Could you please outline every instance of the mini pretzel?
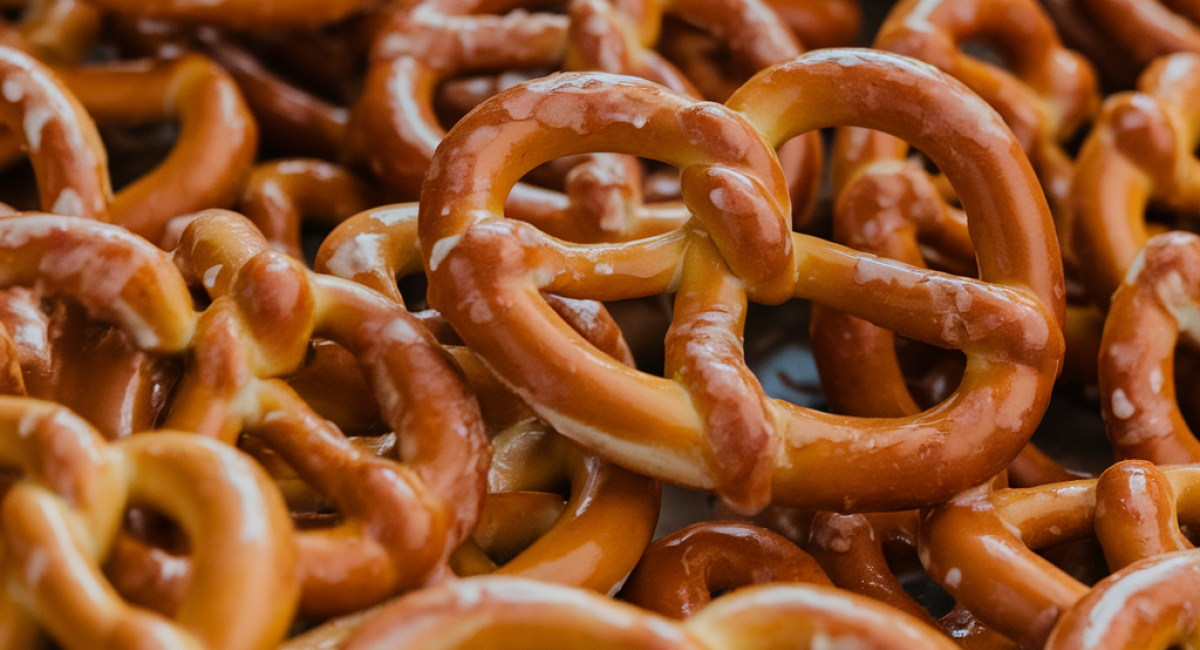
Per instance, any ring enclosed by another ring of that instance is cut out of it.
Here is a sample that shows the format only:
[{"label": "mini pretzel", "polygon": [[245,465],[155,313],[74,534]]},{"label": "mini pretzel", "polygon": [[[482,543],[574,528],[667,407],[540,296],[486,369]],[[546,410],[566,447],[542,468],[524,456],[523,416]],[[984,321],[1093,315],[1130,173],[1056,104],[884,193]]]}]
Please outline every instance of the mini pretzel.
[{"label": "mini pretzel", "polygon": [[1158,60],[1139,77],[1138,91],[1113,95],[1106,102],[1077,158],[1077,179],[1070,192],[1074,214],[1072,244],[1083,268],[1090,270],[1082,278],[1090,295],[1098,304],[1106,305],[1154,228],[1145,222],[1144,209],[1153,205],[1184,214],[1197,211],[1197,184],[1200,174],[1194,150],[1200,140],[1200,113],[1194,109],[1200,97],[1200,55],[1180,54]]},{"label": "mini pretzel", "polygon": [[1200,551],[1189,550],[1148,558],[1112,575],[1099,583],[1077,604],[1062,616],[1046,643],[1045,650],[1164,650],[1192,645],[1200,641],[1197,634],[1197,589],[1200,585]]},{"label": "mini pretzel", "polygon": [[156,168],[117,193],[109,207],[111,220],[153,241],[160,241],[168,219],[207,208],[233,206],[250,171],[257,145],[257,127],[231,77],[202,55],[189,55],[176,60],[135,66],[90,66],[59,70],[67,85],[99,123],[141,124],[178,117],[180,134],[172,152]]},{"label": "mini pretzel", "polygon": [[751,524],[734,521],[695,523],[657,541],[648,548],[621,591],[622,599],[665,616],[682,619],[706,606],[717,595],[749,586],[780,582],[798,582],[832,586],[830,580],[812,557],[782,536]]},{"label": "mini pretzel", "polygon": [[1183,416],[1176,398],[1175,349],[1181,337],[1190,342],[1200,342],[1200,330],[1194,329],[1200,302],[1200,237],[1185,232],[1169,232],[1151,238],[1133,262],[1125,281],[1115,292],[1105,325],[1100,358],[1100,379],[1101,403],[1107,433],[1118,459],[1138,458],[1162,465],[1200,462],[1200,446]]},{"label": "mini pretzel", "polygon": [[[188,434],[167,432],[140,434],[109,445],[92,428],[62,407],[32,399],[0,397],[0,433],[5,439],[3,464],[21,469],[25,474],[6,494],[0,514],[7,588],[3,607],[19,604],[24,612],[14,619],[7,611],[6,642],[31,648],[40,625],[65,648],[123,647],[154,639],[168,646],[214,648],[269,648],[281,639],[290,623],[299,589],[287,510],[265,473],[240,454],[223,445]],[[149,506],[179,522],[192,541],[194,574],[174,621],[123,602],[96,566],[107,555],[128,502]]]},{"label": "mini pretzel", "polygon": [[1087,587],[1031,550],[1082,537],[1095,530],[1114,568],[1154,553],[1188,548],[1175,520],[1196,521],[1195,485],[1200,476],[1192,466],[1157,469],[1148,463],[1130,460],[1110,468],[1098,479],[1068,482],[1035,488],[991,490],[986,486],[967,492],[923,515],[921,529],[921,560],[927,572],[984,623],[1026,646],[1040,648],[1059,616],[1089,592]]},{"label": "mini pretzel", "polygon": [[256,225],[273,247],[298,259],[304,259],[301,244],[301,226],[306,219],[331,228],[374,204],[372,189],[345,168],[317,159],[285,159],[259,164],[252,169],[238,202],[238,210]]},{"label": "mini pretzel", "polygon": [[[305,583],[301,606],[304,612],[331,614],[361,608],[402,590],[422,584],[444,566],[445,558],[468,535],[478,516],[490,452],[475,401],[435,340],[399,304],[352,283],[306,271],[298,261],[270,249],[253,225],[237,214],[214,211],[199,215],[185,230],[174,256],[187,277],[208,292],[213,302],[199,319],[191,359],[178,386],[164,425],[216,436],[231,442],[240,434],[258,437],[340,510],[342,522],[333,528],[297,531],[298,547]],[[382,458],[354,447],[338,429],[312,411],[280,378],[300,366],[313,336],[338,342],[357,359],[380,405],[382,419],[397,433],[400,459]]]},{"label": "mini pretzel", "polygon": [[[1011,137],[985,105],[932,69],[876,52],[823,51],[764,72],[730,101],[775,142],[816,127],[856,122],[908,134],[956,180],[966,156],[950,148],[993,153],[987,187],[963,183],[968,213],[976,213],[982,277],[1005,287],[932,273],[864,256],[804,236],[787,237],[786,198],[769,146],[739,116],[629,80],[590,75],[564,75],[518,87],[485,103],[447,137],[432,168],[421,202],[420,239],[430,282],[429,298],[476,353],[550,425],[622,466],[692,488],[714,491],[741,510],[759,510],[771,500],[795,506],[879,510],[935,501],[999,471],[1023,445],[1044,404],[1061,355],[1061,339],[1053,311],[1061,314],[1062,288],[1049,213]],[[872,318],[923,339],[966,348],[972,357],[962,389],[942,407],[904,420],[866,420],[832,416],[766,399],[741,360],[740,340],[745,298],[774,303],[795,294],[867,316],[865,305],[887,285],[907,287],[902,313],[871,313]],[[528,226],[499,218],[504,195],[525,171],[546,158],[592,150],[613,150],[661,159],[683,168],[684,193],[698,219],[677,232],[620,246],[594,248],[551,241]],[[633,373],[596,354],[550,318],[537,291],[606,299],[651,295],[675,288],[675,321],[668,342],[667,372],[681,382]],[[893,101],[863,106],[861,89],[868,85],[937,105],[936,114],[967,114],[957,135],[933,137]],[[783,88],[806,89],[823,97],[819,111]],[[1006,323],[990,335],[977,330],[985,313]],[[947,320],[915,315],[944,312],[957,294],[963,298]],[[992,427],[977,425],[1003,413],[1022,415]],[[932,463],[904,463],[909,445]],[[987,387],[993,372],[1010,378],[1000,391]],[[970,426],[950,415],[957,409],[974,414]],[[570,126],[555,128],[564,111],[576,111]],[[999,196],[1020,202],[994,212]],[[538,154],[515,161],[509,147]],[[915,486],[907,495],[893,489],[900,484]],[[776,124],[785,115],[798,124]],[[982,434],[989,442],[965,442]]]},{"label": "mini pretzel", "polygon": [[339,0],[327,2],[261,2],[254,0],[217,0],[213,2],[196,3],[185,0],[153,0],[149,1],[119,0],[101,0],[92,3],[104,10],[136,17],[163,18],[207,23],[238,29],[270,29],[316,27],[339,21],[367,6],[371,0]]},{"label": "mini pretzel", "polygon": [[[491,577],[462,580],[407,596],[378,614],[345,646],[346,650],[417,648],[448,650],[485,642],[499,650],[527,647],[528,638],[553,638],[557,648],[602,648],[714,650],[745,647],[746,639],[754,639],[765,650],[802,647],[822,648],[838,643],[891,650],[905,648],[952,650],[957,646],[933,630],[896,611],[862,597],[815,585],[777,585],[747,588],[717,600],[683,622],[677,622],[618,601],[606,599],[591,592],[521,579]],[[469,635],[446,635],[446,629],[472,630]]]}]

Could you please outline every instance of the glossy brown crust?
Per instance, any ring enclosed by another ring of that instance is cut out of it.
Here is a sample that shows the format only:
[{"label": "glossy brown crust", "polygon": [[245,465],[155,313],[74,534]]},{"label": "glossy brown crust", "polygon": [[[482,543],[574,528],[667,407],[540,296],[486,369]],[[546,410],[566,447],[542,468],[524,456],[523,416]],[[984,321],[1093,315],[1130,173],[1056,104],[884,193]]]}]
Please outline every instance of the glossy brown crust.
[{"label": "glossy brown crust", "polygon": [[83,60],[97,41],[101,27],[102,13],[91,4],[77,0],[46,0],[29,3],[15,24],[0,24],[0,44],[22,50],[41,61],[54,65],[74,65]]},{"label": "glossy brown crust", "polygon": [[[510,578],[487,577],[464,580],[411,595],[382,610],[345,646],[347,650],[418,648],[441,650],[476,647],[509,648],[607,648],[695,650],[744,648],[747,638],[759,639],[757,647],[766,650],[813,646],[837,642],[888,650],[906,648],[949,650],[957,647],[937,632],[900,613],[864,598],[813,585],[751,587],[719,599],[683,622],[676,622],[625,603],[604,598],[587,591]],[[447,629],[462,630],[461,635],[444,634]]]},{"label": "glossy brown crust", "polygon": [[778,14],[783,21],[796,35],[805,49],[854,46],[857,42],[862,21],[862,9],[856,0],[767,0],[767,4]]},{"label": "glossy brown crust", "polygon": [[[1088,61],[1063,47],[1050,20],[1038,3],[1030,0],[944,0],[937,2],[897,2],[879,30],[873,47],[915,57],[934,65],[966,84],[998,111],[1030,159],[1057,219],[1062,219],[1074,169],[1062,146],[1094,112],[1099,102],[1095,79]],[[887,134],[859,129],[839,129],[834,150],[834,240],[857,249],[914,264],[970,275],[976,273],[966,214],[952,206],[932,177],[916,163],[905,161],[909,147]],[[896,354],[894,336],[865,322],[817,305],[811,326],[816,360],[833,410],[849,414],[879,416],[913,413],[919,409],[906,386]],[[962,52],[961,44],[977,39],[994,48],[1012,72]]]},{"label": "glossy brown crust", "polygon": [[1176,230],[1153,237],[1133,261],[1126,279],[1116,291],[1106,321],[1099,360],[1101,404],[1107,434],[1118,459],[1142,459],[1161,465],[1200,462],[1200,445],[1184,418],[1176,397],[1175,348],[1181,339],[1198,341],[1196,326],[1200,303],[1200,237]]},{"label": "glossy brown crust", "polygon": [[256,225],[273,248],[299,259],[304,258],[301,246],[301,230],[304,222],[330,229],[352,216],[377,204],[374,189],[344,167],[318,159],[294,158],[261,163],[252,168],[236,209]]},{"label": "glossy brown crust", "polygon": [[682,619],[704,607],[718,595],[749,586],[780,582],[799,582],[833,586],[813,557],[782,536],[751,524],[737,521],[709,521],[694,524],[660,539],[648,548],[619,594],[621,599],[668,617]]},{"label": "glossy brown crust", "polygon": [[0,94],[0,119],[30,159],[38,182],[38,193],[44,211],[107,221],[112,190],[108,175],[106,152],[91,116],[59,77],[46,66],[24,53],[8,48],[0,48],[0,76],[9,92]]},{"label": "glossy brown crust", "polygon": [[287,28],[316,27],[332,23],[347,17],[369,5],[372,0],[335,0],[324,2],[263,2],[255,0],[219,0],[199,3],[186,0],[100,0],[91,3],[104,10],[136,17],[174,19],[205,23],[238,29],[256,29],[261,30]]},{"label": "glossy brown crust", "polygon": [[1200,550],[1186,550],[1152,557],[1133,564],[1098,583],[1081,601],[1063,615],[1047,642],[1045,650],[1165,650],[1197,643],[1197,589],[1200,585]]},{"label": "glossy brown crust", "polygon": [[846,515],[826,512],[817,513],[813,520],[806,548],[837,587],[883,602],[927,623],[942,629],[962,647],[971,650],[1016,650],[1016,643],[984,625],[971,613],[959,605],[939,619],[935,619],[907,592],[889,563],[885,545],[900,545],[915,555],[919,528],[919,514],[916,510],[903,512]]},{"label": "glossy brown crust", "polygon": [[[490,452],[477,404],[448,357],[428,332],[399,305],[354,283],[305,271],[300,263],[271,249],[252,224],[234,213],[211,211],[198,216],[186,229],[173,256],[187,278],[205,289],[213,302],[202,315],[191,351],[195,361],[185,369],[165,424],[234,441],[241,432],[260,438],[339,509],[341,523],[332,528],[296,532],[304,590],[303,611],[330,615],[365,607],[399,591],[420,585],[443,569],[449,553],[469,534],[478,516]],[[357,358],[381,408],[382,419],[399,437],[400,458],[382,458],[353,446],[331,423],[317,415],[278,377],[300,366],[312,337],[337,341]]]},{"label": "glossy brown crust", "polygon": [[[607,595],[619,588],[652,539],[661,503],[660,487],[656,482],[603,461],[533,420],[509,428],[493,440],[496,450],[489,478],[489,494],[483,510],[494,517],[486,528],[477,529],[473,537],[478,549],[487,552],[489,562],[475,555],[476,563],[468,569],[470,549],[460,547],[451,563],[459,575],[495,574],[526,578],[589,589]],[[551,497],[558,502],[558,509],[541,507],[546,522],[521,534],[521,523],[534,512],[526,507]],[[564,479],[570,487],[566,501],[552,492]],[[459,567],[452,564],[455,558],[465,561]],[[505,551],[503,539],[512,539]]]},{"label": "glossy brown crust", "polygon": [[1033,551],[1061,541],[1079,539],[1094,531],[1100,535],[1106,554],[1116,565],[1141,559],[1147,554],[1176,549],[1182,543],[1173,520],[1194,521],[1196,510],[1196,467],[1169,467],[1156,474],[1148,464],[1130,461],[1110,467],[1100,479],[1067,482],[1035,488],[991,490],[986,486],[964,493],[947,504],[922,513],[920,558],[927,572],[981,621],[1025,646],[1041,648],[1058,618],[1087,594],[1090,589]]},{"label": "glossy brown crust", "polygon": [[[724,0],[658,3],[581,1],[571,4],[568,16],[512,10],[527,6],[527,1],[427,0],[406,11],[396,13],[377,38],[363,92],[353,110],[350,131],[350,156],[365,163],[398,200],[415,200],[434,151],[445,133],[434,112],[434,95],[441,82],[469,72],[528,68],[586,70],[640,76],[696,98],[699,91],[676,69],[651,49],[664,14],[681,16],[729,44],[735,56],[753,70],[794,57],[801,52],[794,38],[759,0]],[[624,211],[632,222],[650,221],[638,236],[657,234],[675,227],[688,216],[678,205],[641,206],[640,179],[625,180],[619,196],[597,201],[594,192],[569,186],[562,193],[519,183],[509,200],[510,215],[537,223],[562,221],[561,212],[580,213],[567,220],[612,221],[614,211]],[[814,134],[792,146],[790,172],[798,209],[806,210],[815,198],[820,166],[820,145]],[[627,227],[619,233],[588,237],[586,241],[618,241],[628,239],[635,229]]]},{"label": "glossy brown crust", "polygon": [[1152,205],[1188,214],[1200,206],[1200,181],[1194,149],[1200,141],[1200,113],[1195,110],[1200,97],[1200,55],[1179,54],[1156,61],[1139,78],[1137,92],[1121,93],[1108,98],[1077,158],[1077,180],[1070,189],[1073,215],[1072,243],[1082,267],[1090,271],[1082,277],[1090,297],[1099,304],[1107,306],[1114,291],[1120,286],[1130,265],[1149,237],[1144,211]]},{"label": "glossy brown crust", "polygon": [[[1037,2],[1026,0],[945,0],[932,4],[906,0],[895,6],[875,37],[874,47],[914,57],[933,64],[966,84],[998,111],[1032,161],[1055,213],[1061,213],[1072,178],[1072,165],[1062,146],[1092,117],[1100,102],[1095,75],[1089,62],[1077,53],[1064,48],[1048,15]],[[980,40],[995,50],[1009,70],[963,53],[959,45],[972,39]]]},{"label": "glossy brown crust", "polygon": [[1200,53],[1200,29],[1197,25],[1200,15],[1195,8],[1185,3],[1161,2],[1157,0],[1081,0],[1081,6],[1085,8],[1100,29],[1111,39],[1110,43],[1119,46],[1126,57],[1139,67],[1147,66],[1156,58],[1180,52]]},{"label": "glossy brown crust", "polygon": [[[787,247],[774,237],[784,225],[761,223],[779,199],[778,170],[744,165],[731,151],[758,164],[763,155],[750,148],[758,136],[705,104],[689,108],[657,90],[650,96],[633,81],[566,75],[519,87],[485,104],[447,138],[422,197],[420,237],[430,276],[430,300],[495,371],[557,429],[626,467],[691,487],[716,491],[745,511],[765,506],[770,483],[779,502],[842,509],[881,509],[935,502],[999,471],[1020,450],[1042,410],[1060,361],[1061,339],[1054,313],[1062,313],[1062,287],[1050,218],[1016,144],[986,106],[934,70],[873,51],[817,52],[760,75],[735,98],[776,142],[814,127],[853,123],[924,133],[925,116],[901,107],[922,104],[962,130],[927,143],[914,136],[955,179],[963,177],[968,212],[975,211],[983,277],[1003,287],[916,270],[798,236]],[[871,315],[883,324],[923,340],[965,349],[973,358],[961,390],[941,407],[907,419],[868,420],[834,417],[763,399],[757,381],[742,366],[739,337],[746,293],[755,301],[774,302],[791,293],[860,313],[888,283],[919,288],[896,297],[896,311]],[[554,156],[596,149],[634,151],[683,166],[685,194],[708,237],[689,229],[619,247],[588,248],[551,241],[519,223],[496,219],[504,193],[528,168]],[[628,373],[582,349],[543,317],[536,290],[605,299],[655,294],[676,287],[676,317],[668,345],[668,373],[679,382]],[[864,106],[862,91],[869,85],[878,97],[915,92],[923,101]],[[551,114],[569,100],[581,110],[570,126],[555,128]],[[688,142],[692,114],[711,123],[702,142]],[[981,156],[976,172],[958,172],[954,161],[971,159],[969,151]],[[513,165],[504,148],[540,152]],[[630,124],[624,104],[653,106]],[[992,340],[972,324],[986,315],[993,321]],[[895,458],[917,458],[916,448],[927,462],[896,465]],[[790,125],[774,123],[784,115],[808,117]],[[540,343],[536,355],[519,352],[532,340]],[[568,366],[574,372],[569,383],[554,378]],[[824,98],[818,107],[801,100],[818,94]],[[693,447],[707,437],[711,453]],[[654,142],[636,134],[654,128]],[[917,316],[946,312],[948,320]],[[905,495],[894,485],[915,486]],[[1007,376],[997,391],[996,374]]]},{"label": "glossy brown crust", "polygon": [[[110,445],[84,422],[60,406],[27,398],[0,398],[0,432],[6,439],[4,464],[24,470],[25,478],[8,490],[1,512],[8,586],[2,608],[7,643],[31,648],[42,629],[65,648],[123,647],[151,638],[182,647],[265,649],[278,644],[290,623],[299,589],[295,571],[295,554],[286,507],[265,473],[250,460],[229,447],[190,434],[165,432],[139,434]],[[99,570],[119,528],[122,514],[130,501],[149,506],[179,522],[191,542],[195,571],[174,620],[123,602]]]},{"label": "glossy brown crust", "polygon": [[180,134],[170,154],[155,168],[117,193],[109,207],[111,221],[158,243],[170,219],[203,209],[233,207],[249,174],[258,143],[257,126],[234,80],[207,58],[194,53],[173,61],[145,62],[140,65],[107,65],[66,68],[59,71],[70,91],[76,95],[92,117],[102,124],[138,125],[177,119]]}]

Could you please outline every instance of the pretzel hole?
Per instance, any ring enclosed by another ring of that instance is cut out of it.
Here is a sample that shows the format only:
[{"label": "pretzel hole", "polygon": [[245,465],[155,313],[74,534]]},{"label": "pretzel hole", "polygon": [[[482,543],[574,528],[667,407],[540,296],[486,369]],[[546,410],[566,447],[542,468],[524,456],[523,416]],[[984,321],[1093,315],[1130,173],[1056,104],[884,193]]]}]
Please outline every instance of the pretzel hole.
[{"label": "pretzel hole", "polygon": [[965,39],[959,42],[959,49],[965,54],[977,60],[1008,71],[1014,72],[1008,62],[1013,57],[1004,51],[1003,44],[991,39],[977,36]]},{"label": "pretzel hole", "polygon": [[135,506],[126,511],[122,527],[124,535],[119,538],[102,567],[104,574],[116,590],[131,604],[149,609],[170,617],[175,615],[190,581],[190,563],[186,557],[192,553],[187,536],[177,522],[153,509]]},{"label": "pretzel hole", "polygon": [[966,356],[962,351],[939,348],[926,343],[896,335],[895,340],[895,347],[899,363],[908,389],[919,407],[924,410],[930,408],[946,399],[958,388],[965,372],[967,360]]},{"label": "pretzel hole", "polygon": [[822,389],[807,333],[810,308],[808,301],[792,300],[777,306],[770,306],[751,303],[748,310],[745,341],[746,364],[761,382],[764,391],[768,396],[813,409],[828,410],[828,404]]},{"label": "pretzel hole", "polygon": [[108,154],[109,172],[114,191],[118,191],[151,171],[165,159],[175,145],[179,134],[178,124],[173,121],[157,123],[123,125],[119,124],[96,125]]},{"label": "pretzel hole", "polygon": [[678,16],[668,14],[663,16],[661,37],[658,42],[658,49],[665,58],[682,72],[697,88],[706,100],[721,102],[726,101],[738,87],[759,70],[733,53],[730,47],[706,31],[690,24]]}]

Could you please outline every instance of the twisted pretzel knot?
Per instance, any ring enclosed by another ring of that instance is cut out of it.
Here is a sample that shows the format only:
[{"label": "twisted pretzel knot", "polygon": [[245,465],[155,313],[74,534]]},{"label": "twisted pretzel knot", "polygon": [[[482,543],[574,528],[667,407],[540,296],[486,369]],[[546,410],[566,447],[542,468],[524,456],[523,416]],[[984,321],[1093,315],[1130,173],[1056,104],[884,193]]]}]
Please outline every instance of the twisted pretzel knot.
[{"label": "twisted pretzel knot", "polygon": [[[297,532],[305,586],[303,610],[330,614],[360,608],[404,588],[419,585],[440,569],[451,551],[468,535],[478,515],[490,452],[475,401],[437,343],[401,306],[352,283],[308,272],[298,262],[271,249],[248,221],[233,213],[209,212],[197,218],[184,233],[174,258],[187,277],[205,287],[213,301],[199,318],[192,359],[181,379],[165,425],[215,435],[232,442],[241,431],[261,439],[322,494],[337,503],[343,519],[335,528]],[[356,448],[331,424],[315,413],[278,377],[298,368],[313,336],[340,343],[357,359],[379,402],[382,418],[397,434],[401,459],[382,458]],[[342,473],[353,467],[354,481]]]},{"label": "twisted pretzel knot", "polygon": [[[299,594],[294,549],[286,507],[264,472],[239,453],[219,443],[176,431],[139,434],[108,445],[93,428],[60,406],[29,399],[0,397],[0,435],[5,439],[3,464],[25,474],[6,494],[0,514],[7,583],[0,614],[10,647],[32,647],[41,626],[66,648],[119,647],[150,639],[179,647],[250,649],[270,647],[285,635]],[[174,621],[123,602],[98,568],[110,551],[127,503],[151,507],[177,521],[190,538],[195,571]]]},{"label": "twisted pretzel knot", "polygon": [[922,515],[921,560],[928,573],[983,622],[1025,646],[1041,647],[1058,618],[1089,592],[1087,587],[1032,551],[1061,541],[1081,538],[1095,530],[1111,568],[1117,569],[1148,557],[1192,547],[1180,531],[1179,520],[1195,522],[1197,470],[1193,467],[1158,468],[1143,461],[1126,461],[1110,468],[1098,479],[1062,483],[1036,488],[992,490],[986,486],[970,491]]},{"label": "twisted pretzel knot", "polygon": [[[1024,442],[1035,419],[1001,419],[993,429],[967,428],[950,413],[1040,413],[1059,362],[1061,340],[1056,320],[1041,304],[1061,311],[1061,276],[1041,262],[1055,259],[1051,224],[1030,172],[1011,155],[1017,146],[995,118],[982,151],[976,125],[957,137],[914,137],[956,178],[965,151],[994,152],[996,165],[1012,165],[1004,178],[1012,192],[967,185],[967,210],[978,211],[982,276],[1006,287],[908,269],[797,235],[788,242],[784,217],[771,224],[764,216],[784,210],[778,177],[756,132],[708,105],[692,105],[629,81],[588,76],[563,76],[498,95],[450,133],[433,166],[421,206],[421,240],[430,279],[430,300],[494,371],[557,429],[625,467],[698,489],[713,490],[742,510],[760,509],[774,493],[782,504],[880,510],[937,501],[984,477],[1000,471]],[[908,288],[902,313],[871,313],[872,318],[922,339],[965,348],[974,358],[962,389],[941,408],[898,422],[835,417],[764,399],[757,381],[742,366],[739,338],[745,298],[774,303],[792,293],[863,314],[872,294],[891,283]],[[505,192],[528,167],[554,155],[603,148],[629,152],[632,137],[644,154],[683,166],[685,194],[699,221],[669,235],[616,247],[581,247],[553,241],[520,223],[496,219]],[[924,131],[921,115],[895,115],[895,104],[863,103],[858,88],[889,86],[896,94],[920,93],[946,114],[989,115],[984,106],[931,70],[879,53],[833,51],[806,56],[762,74],[730,100],[776,142],[812,128],[848,122],[905,131]],[[633,374],[591,352],[549,319],[536,290],[606,299],[646,295],[676,287],[676,317],[668,343],[667,372],[678,382]],[[693,113],[713,122],[701,149],[683,139]],[[970,314],[953,312],[948,322],[916,315],[941,311],[955,294],[972,303]],[[897,467],[895,450],[908,444],[932,463]],[[561,103],[569,98],[582,107],[564,128]],[[985,335],[978,326],[984,312],[1006,323]],[[632,125],[622,118],[634,100],[646,106]],[[826,96],[819,107],[803,104],[802,88]],[[985,378],[995,371],[1011,378],[999,391]],[[510,147],[539,154],[511,165]],[[999,195],[1017,198],[1023,205],[996,210]],[[961,440],[982,435],[992,441],[962,449]],[[911,494],[897,494],[892,485],[924,485]],[[755,260],[744,259],[752,235],[758,241]],[[652,144],[636,135],[642,128],[659,133]],[[1011,232],[1013,214],[1030,220]],[[537,354],[521,351],[536,339]],[[782,115],[807,117],[781,124]],[[633,396],[655,394],[653,404]],[[1001,239],[1016,247],[997,251]],[[670,109],[646,103],[650,96]],[[712,452],[694,449],[699,440]],[[573,129],[568,138],[548,140]]]},{"label": "twisted pretzel knot", "polygon": [[1182,214],[1195,213],[1200,207],[1200,163],[1193,152],[1200,139],[1200,113],[1194,108],[1200,95],[1197,72],[1200,68],[1200,55],[1179,54],[1156,61],[1139,77],[1138,92],[1121,93],[1108,98],[1078,156],[1077,179],[1072,188],[1073,226],[1072,244],[1082,264],[1091,271],[1083,278],[1091,298],[1101,305],[1108,305],[1112,293],[1121,285],[1126,271],[1153,231],[1144,218],[1144,208],[1156,204]]},{"label": "twisted pretzel knot", "polygon": [[1181,338],[1193,344],[1200,343],[1200,331],[1194,330],[1197,311],[1200,306],[1200,237],[1185,232],[1168,232],[1151,238],[1132,263],[1125,281],[1114,294],[1105,326],[1100,358],[1100,376],[1101,404],[1108,435],[1118,460],[1134,458],[1161,464],[1195,463],[1200,459],[1200,445],[1185,420],[1176,401],[1175,350]]},{"label": "twisted pretzel knot", "polygon": [[[371,620],[346,646],[347,650],[371,650],[377,648],[428,648],[438,650],[467,647],[473,641],[485,640],[497,648],[523,648],[527,639],[552,634],[557,646],[568,649],[606,647],[705,650],[743,647],[746,638],[761,639],[761,648],[826,647],[838,643],[899,650],[903,648],[952,649],[957,646],[934,630],[901,613],[862,597],[814,585],[751,587],[720,599],[680,623],[589,592],[543,583],[508,578],[490,577],[462,580],[405,597]],[[442,632],[449,628],[473,630],[469,636],[451,638]]]}]

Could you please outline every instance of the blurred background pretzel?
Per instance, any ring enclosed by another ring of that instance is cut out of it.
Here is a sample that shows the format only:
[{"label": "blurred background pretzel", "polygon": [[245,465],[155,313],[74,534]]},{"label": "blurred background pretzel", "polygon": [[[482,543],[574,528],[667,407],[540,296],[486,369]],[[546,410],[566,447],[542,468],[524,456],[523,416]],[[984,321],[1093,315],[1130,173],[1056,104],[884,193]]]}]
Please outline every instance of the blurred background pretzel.
[{"label": "blurred background pretzel", "polygon": [[[7,491],[0,514],[7,585],[4,607],[20,606],[31,623],[41,626],[65,648],[120,647],[152,639],[171,645],[252,650],[272,647],[283,636],[291,620],[299,590],[287,509],[265,473],[246,457],[221,444],[177,431],[139,434],[109,445],[95,431],[63,407],[26,398],[0,398],[7,465],[23,469],[24,476]],[[175,620],[124,603],[98,569],[109,550],[127,504],[148,506],[180,523],[191,543],[194,572]],[[6,641],[31,646],[24,620],[3,617],[19,624],[5,630],[20,635]]]},{"label": "blurred background pretzel", "polygon": [[1165,226],[1147,219],[1147,211],[1157,208],[1177,219],[1164,227],[1186,229],[1190,218],[1200,210],[1198,187],[1200,164],[1193,151],[1200,140],[1200,114],[1194,110],[1199,93],[1200,55],[1180,54],[1156,60],[1139,78],[1138,91],[1109,96],[1077,158],[1077,177],[1071,188],[1073,237],[1072,242],[1081,265],[1090,270],[1083,278],[1090,297],[1105,308],[1147,238]]},{"label": "blurred background pretzel", "polygon": [[[831,642],[891,649],[911,648],[950,649],[957,647],[933,630],[899,612],[853,594],[813,585],[775,585],[748,588],[717,600],[684,621],[677,622],[621,602],[604,599],[586,591],[512,578],[487,577],[460,581],[405,598],[379,613],[346,645],[347,650],[370,650],[378,648],[427,648],[441,650],[470,647],[472,641],[485,641],[497,648],[527,647],[528,639],[553,637],[555,646],[569,649],[603,647],[715,650],[740,647],[750,637],[765,649],[796,647],[828,647]],[[453,638],[440,632],[452,628],[473,630],[468,638]]]}]

